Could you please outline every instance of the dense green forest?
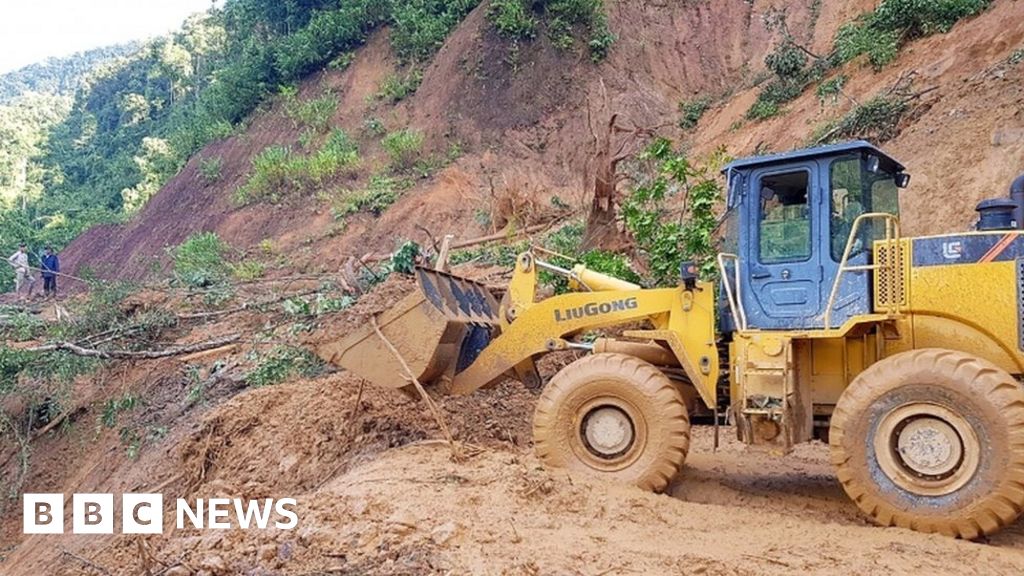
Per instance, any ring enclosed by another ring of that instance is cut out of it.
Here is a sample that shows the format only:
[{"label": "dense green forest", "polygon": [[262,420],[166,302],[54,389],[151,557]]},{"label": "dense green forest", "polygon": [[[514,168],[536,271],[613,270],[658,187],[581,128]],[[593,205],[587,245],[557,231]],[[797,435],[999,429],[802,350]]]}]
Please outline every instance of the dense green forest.
[{"label": "dense green forest", "polygon": [[60,96],[73,96],[86,77],[99,64],[130,55],[140,48],[140,42],[129,42],[83,51],[66,57],[50,58],[43,62],[29,65],[0,75],[0,105],[5,104],[28,92]]}]

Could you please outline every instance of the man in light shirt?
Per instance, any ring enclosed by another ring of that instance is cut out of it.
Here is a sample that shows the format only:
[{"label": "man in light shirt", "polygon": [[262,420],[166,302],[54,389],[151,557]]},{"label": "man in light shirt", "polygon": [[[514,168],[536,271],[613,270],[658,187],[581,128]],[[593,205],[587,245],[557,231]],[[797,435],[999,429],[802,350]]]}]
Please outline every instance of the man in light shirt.
[{"label": "man in light shirt", "polygon": [[[8,261],[14,269],[16,277],[15,280],[15,293],[26,299],[31,296],[32,290],[35,280],[30,270],[26,245],[22,243],[17,251],[9,257]],[[26,294],[22,295],[22,287],[27,287]]]}]

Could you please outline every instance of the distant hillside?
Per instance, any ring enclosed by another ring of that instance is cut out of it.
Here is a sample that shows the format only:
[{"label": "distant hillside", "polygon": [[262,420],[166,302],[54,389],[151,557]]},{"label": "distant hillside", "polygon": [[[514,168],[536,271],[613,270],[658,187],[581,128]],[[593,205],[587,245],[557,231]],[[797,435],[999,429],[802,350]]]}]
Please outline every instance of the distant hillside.
[{"label": "distant hillside", "polygon": [[66,57],[52,58],[0,75],[0,104],[5,104],[27,92],[33,92],[51,95],[72,96],[89,72],[99,65],[113,59],[130,55],[141,47],[140,42],[130,42],[84,51]]}]

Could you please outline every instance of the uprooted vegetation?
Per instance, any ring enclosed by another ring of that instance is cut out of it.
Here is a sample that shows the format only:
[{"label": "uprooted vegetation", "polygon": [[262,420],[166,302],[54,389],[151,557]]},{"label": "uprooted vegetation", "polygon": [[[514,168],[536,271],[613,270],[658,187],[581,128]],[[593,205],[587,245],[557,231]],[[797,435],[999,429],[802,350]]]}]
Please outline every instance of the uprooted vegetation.
[{"label": "uprooted vegetation", "polygon": [[808,86],[819,83],[819,97],[834,95],[842,89],[840,77],[828,79],[830,71],[862,56],[877,70],[893,61],[904,44],[916,38],[947,32],[960,20],[977,15],[991,4],[991,0],[946,0],[939,2],[923,0],[883,0],[874,11],[863,14],[854,21],[844,25],[838,30],[829,53],[817,54],[806,47],[790,32],[785,9],[774,8],[766,12],[764,18],[765,27],[779,34],[779,39],[773,51],[766,56],[765,65],[772,75],[747,113],[747,119],[761,120],[773,117],[783,112],[784,105],[800,96]]}]

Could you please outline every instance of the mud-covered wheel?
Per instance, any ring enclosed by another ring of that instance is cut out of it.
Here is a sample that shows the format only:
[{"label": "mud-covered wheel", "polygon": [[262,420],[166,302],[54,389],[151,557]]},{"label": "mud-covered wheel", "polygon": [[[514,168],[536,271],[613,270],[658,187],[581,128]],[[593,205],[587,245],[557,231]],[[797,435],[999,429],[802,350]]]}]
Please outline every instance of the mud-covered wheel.
[{"label": "mud-covered wheel", "polygon": [[870,366],[853,381],[841,397],[831,420],[830,437],[832,460],[845,491],[867,515],[880,524],[971,539],[993,533],[1015,521],[1024,509],[1024,389],[1012,376],[987,361],[959,352],[940,349],[924,349],[895,355]]},{"label": "mud-covered wheel", "polygon": [[688,451],[690,427],[684,400],[676,386],[661,372],[650,364],[631,356],[612,353],[603,353],[585,357],[565,367],[551,379],[540,396],[534,416],[533,428],[536,453],[546,465],[590,474],[656,491],[664,489],[682,466]]}]

